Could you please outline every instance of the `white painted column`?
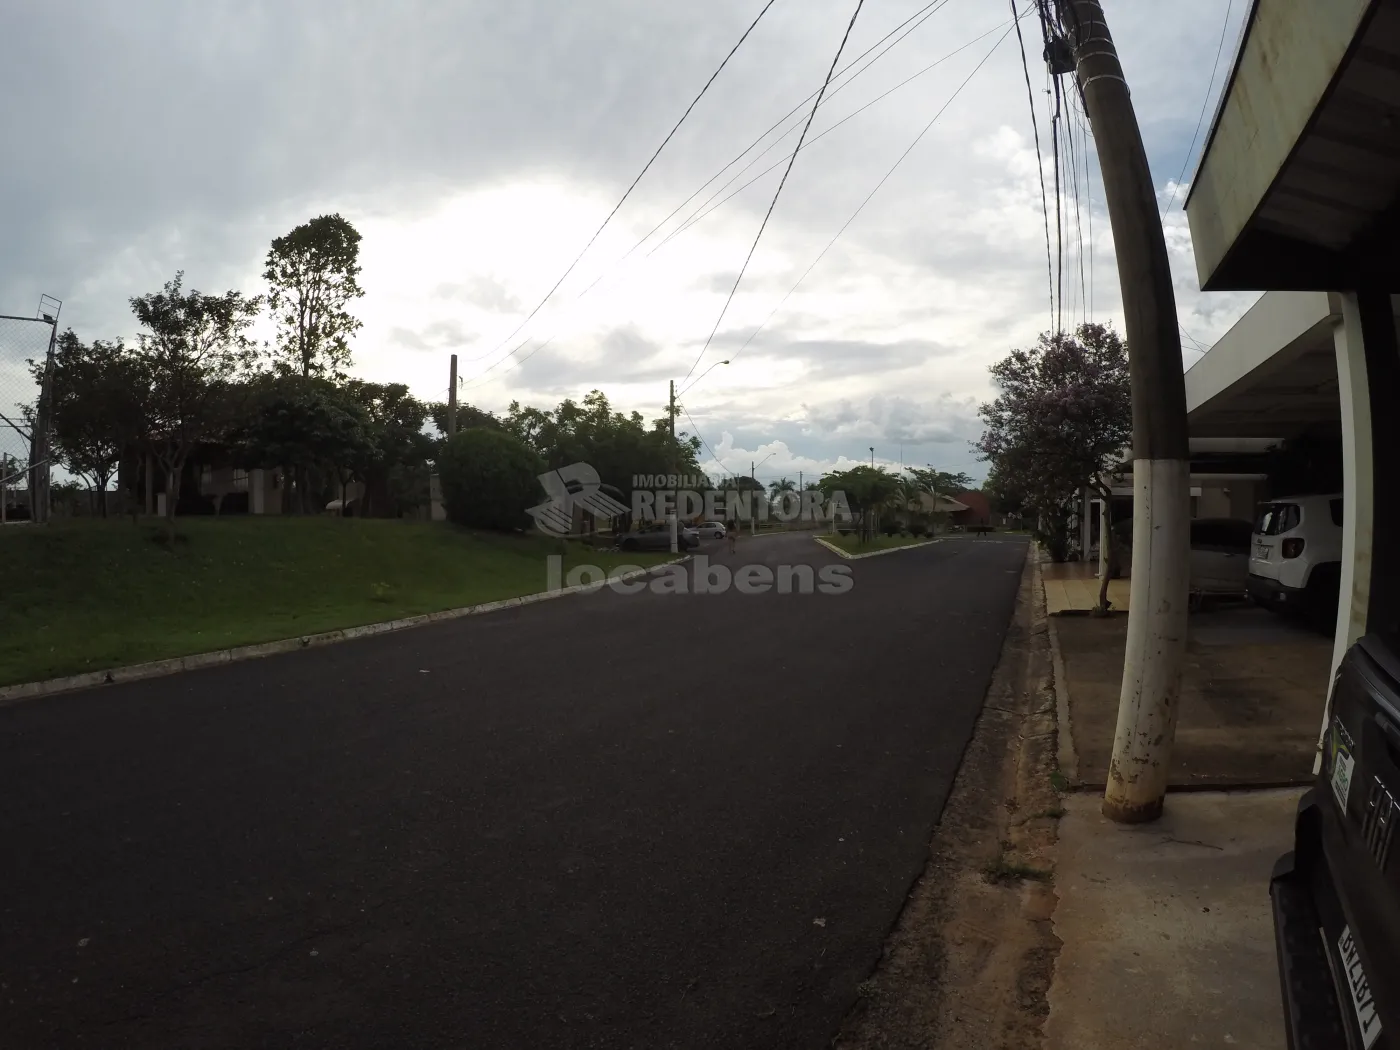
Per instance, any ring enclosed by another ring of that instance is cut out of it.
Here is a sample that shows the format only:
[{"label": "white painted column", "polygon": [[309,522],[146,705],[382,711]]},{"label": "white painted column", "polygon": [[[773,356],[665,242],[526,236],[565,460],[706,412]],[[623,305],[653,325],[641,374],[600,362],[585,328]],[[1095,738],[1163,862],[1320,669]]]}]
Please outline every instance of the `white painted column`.
[{"label": "white painted column", "polygon": [[1124,670],[1104,804],[1104,814],[1123,823],[1156,820],[1162,810],[1177,719],[1187,632],[1189,576],[1189,459],[1138,459],[1133,464],[1134,498],[1133,548]]},{"label": "white painted column", "polygon": [[[1333,679],[1347,650],[1365,633],[1370,595],[1374,498],[1372,428],[1368,374],[1358,294],[1341,294],[1342,320],[1333,331],[1340,401],[1343,463],[1343,540],[1340,587],[1332,663]],[[1323,740],[1330,719],[1331,691],[1330,684],[1314,764],[1314,774],[1320,770]]]}]

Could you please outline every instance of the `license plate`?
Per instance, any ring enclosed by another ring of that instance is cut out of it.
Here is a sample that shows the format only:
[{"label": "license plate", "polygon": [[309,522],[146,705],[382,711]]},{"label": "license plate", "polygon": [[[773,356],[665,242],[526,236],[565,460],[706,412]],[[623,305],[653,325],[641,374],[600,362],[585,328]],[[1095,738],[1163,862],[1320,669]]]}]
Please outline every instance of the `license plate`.
[{"label": "license plate", "polygon": [[1270,547],[1263,544],[1255,544],[1255,557],[1261,560],[1268,560],[1270,556]]},{"label": "license plate", "polygon": [[1338,942],[1341,960],[1361,1034],[1363,1050],[1371,1050],[1381,1034],[1381,1025],[1356,946],[1348,926],[1344,928]]},{"label": "license plate", "polygon": [[1345,815],[1355,763],[1351,750],[1351,740],[1339,720],[1334,720],[1331,745],[1331,771],[1330,784],[1341,811]]}]

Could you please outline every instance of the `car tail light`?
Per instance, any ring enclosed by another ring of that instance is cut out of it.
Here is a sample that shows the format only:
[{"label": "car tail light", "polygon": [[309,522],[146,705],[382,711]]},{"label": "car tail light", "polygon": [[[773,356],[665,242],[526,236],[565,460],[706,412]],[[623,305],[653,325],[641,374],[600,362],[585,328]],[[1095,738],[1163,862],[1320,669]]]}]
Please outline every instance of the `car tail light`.
[{"label": "car tail light", "polygon": [[1301,555],[1304,549],[1304,539],[1300,538],[1291,538],[1283,541],[1282,548],[1282,557],[1286,559],[1296,558]]}]

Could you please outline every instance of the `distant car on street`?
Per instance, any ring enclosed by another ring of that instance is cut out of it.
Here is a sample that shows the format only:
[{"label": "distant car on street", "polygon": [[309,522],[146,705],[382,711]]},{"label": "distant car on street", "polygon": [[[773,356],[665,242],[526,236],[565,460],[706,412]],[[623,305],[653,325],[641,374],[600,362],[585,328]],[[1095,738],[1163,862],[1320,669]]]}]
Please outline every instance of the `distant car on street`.
[{"label": "distant car on street", "polygon": [[726,530],[725,525],[721,522],[711,521],[701,523],[697,531],[702,538],[723,539],[726,535]]},{"label": "distant car on street", "polygon": [[[670,551],[670,531],[667,523],[648,523],[632,529],[620,537],[618,545],[623,551]],[[677,545],[682,552],[699,546],[700,537],[696,528],[685,526],[678,529]]]}]

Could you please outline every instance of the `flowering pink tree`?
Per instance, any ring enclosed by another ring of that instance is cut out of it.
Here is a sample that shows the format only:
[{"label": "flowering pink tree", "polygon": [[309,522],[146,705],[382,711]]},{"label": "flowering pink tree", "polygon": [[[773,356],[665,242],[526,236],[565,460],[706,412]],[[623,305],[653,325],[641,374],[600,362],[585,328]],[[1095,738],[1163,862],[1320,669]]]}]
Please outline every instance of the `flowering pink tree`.
[{"label": "flowering pink tree", "polygon": [[[1048,523],[1045,538],[1053,557],[1063,560],[1069,538],[1065,522],[1070,504],[1083,486],[1096,490],[1107,503],[1110,497],[1109,473],[1131,441],[1132,416],[1126,343],[1104,325],[1085,323],[1072,333],[1042,334],[1034,348],[1016,350],[989,369],[1000,391],[996,399],[978,409],[987,430],[975,445],[1002,481],[1024,493],[1026,505]],[[1101,542],[1112,542],[1107,532]]]}]

